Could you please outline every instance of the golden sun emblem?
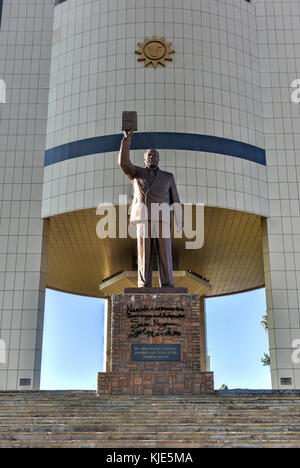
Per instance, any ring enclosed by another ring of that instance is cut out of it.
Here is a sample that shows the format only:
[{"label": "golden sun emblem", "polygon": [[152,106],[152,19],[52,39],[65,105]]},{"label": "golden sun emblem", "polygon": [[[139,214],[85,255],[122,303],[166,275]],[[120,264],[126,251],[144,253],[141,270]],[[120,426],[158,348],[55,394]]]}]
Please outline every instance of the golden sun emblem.
[{"label": "golden sun emblem", "polygon": [[152,64],[152,66],[156,69],[159,63],[160,64],[165,67],[165,62],[174,60],[170,56],[176,52],[171,49],[172,43],[166,42],[164,37],[159,39],[154,35],[152,39],[146,38],[144,43],[138,43],[139,49],[135,53],[139,55],[138,61],[145,61],[145,65],[146,67]]}]

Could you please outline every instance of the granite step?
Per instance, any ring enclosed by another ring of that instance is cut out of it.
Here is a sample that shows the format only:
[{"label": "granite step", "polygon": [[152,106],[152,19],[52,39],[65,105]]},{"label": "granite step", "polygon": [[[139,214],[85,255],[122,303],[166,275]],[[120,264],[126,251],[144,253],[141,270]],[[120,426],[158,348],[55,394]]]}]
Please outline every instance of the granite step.
[{"label": "granite step", "polygon": [[274,407],[279,408],[288,408],[291,406],[298,407],[299,400],[295,401],[294,399],[288,400],[265,400],[261,401],[255,400],[245,401],[226,401],[225,399],[222,401],[191,402],[172,401],[168,402],[127,402],[117,403],[113,401],[102,402],[101,400],[92,401],[88,400],[84,401],[80,400],[52,400],[46,399],[41,401],[37,400],[31,400],[17,399],[12,396],[11,400],[4,400],[0,401],[0,409],[12,407],[33,407],[37,408],[54,406],[58,403],[68,408],[76,407],[79,408],[85,408],[87,407],[91,409],[104,408],[127,410],[133,409],[138,411],[156,408],[160,410],[167,409],[171,409],[174,405],[179,406],[185,410],[204,410],[208,408],[213,409],[219,409],[225,406],[228,408],[232,407],[236,409],[244,409],[245,407],[249,409],[268,409]]},{"label": "granite step", "polygon": [[78,411],[74,410],[73,412],[61,410],[54,411],[38,411],[34,410],[30,411],[17,411],[9,412],[5,411],[0,413],[2,418],[6,418],[11,420],[16,416],[20,418],[67,418],[81,418],[88,417],[90,412],[93,418],[112,420],[126,419],[127,418],[137,420],[144,420],[163,417],[166,420],[170,421],[182,417],[188,419],[203,418],[210,419],[214,418],[227,419],[228,417],[237,419],[246,418],[264,418],[267,420],[274,418],[285,419],[290,416],[294,419],[300,418],[300,414],[291,410],[291,412],[286,411],[276,412],[276,410],[260,412],[256,411],[252,411],[236,412],[231,410],[229,411],[222,411],[222,413],[215,411],[202,413],[200,412],[187,413],[183,412],[169,412],[165,411],[136,414],[134,412],[128,413],[120,411],[120,417],[117,412],[114,413],[102,411]]},{"label": "granite step", "polygon": [[[43,426],[59,424],[64,425],[79,424],[83,427],[93,425],[100,425],[135,424],[152,425],[154,424],[159,425],[170,424],[163,415],[156,417],[143,418],[121,416],[116,416],[112,418],[87,416],[83,417],[60,417],[58,414],[57,417],[41,416],[36,416],[23,418],[10,415],[10,417],[0,417],[0,428],[21,426],[24,427],[35,425],[36,426]],[[223,418],[219,417],[209,418],[211,417],[176,417],[176,424],[204,426],[225,425],[240,425],[245,424],[250,425],[264,425],[268,426],[276,425],[280,426],[293,425],[295,428],[300,426],[300,417],[290,415],[279,418],[275,416],[266,418],[260,416],[250,415],[247,417],[239,418],[228,416]]]},{"label": "granite step", "polygon": [[61,443],[48,441],[46,442],[17,442],[0,444],[0,448],[87,448],[110,449],[112,452],[117,449],[127,449],[138,448],[155,449],[167,449],[167,451],[174,449],[220,448],[299,448],[299,442],[269,441],[268,442],[247,440],[234,442],[194,442],[190,443],[185,441],[157,441],[153,442],[136,440],[129,443],[115,441],[103,443],[100,443],[96,441],[65,441]]},{"label": "granite step", "polygon": [[179,440],[167,441],[169,440],[157,440],[153,442],[136,440],[132,440],[129,444],[123,441],[115,441],[102,443],[98,441],[80,441],[77,440],[73,441],[63,441],[62,443],[53,441],[33,442],[28,441],[0,442],[0,448],[69,448],[76,448],[80,449],[85,448],[121,449],[128,448],[170,449],[187,448],[240,448],[299,448],[299,442],[271,441],[255,441],[251,440],[237,441],[226,442],[228,441],[213,442],[209,441],[203,442],[190,442]]},{"label": "granite step", "polygon": [[[207,441],[214,442],[222,442],[225,438],[227,442],[244,441],[250,441],[279,442],[279,441],[300,443],[300,438],[299,434],[294,434],[290,432],[254,433],[232,431],[228,430],[226,433],[217,431],[213,432],[207,432],[192,434],[185,432],[168,433],[155,431],[151,432],[126,432],[122,433],[118,432],[102,432],[96,433],[92,432],[80,433],[80,441],[98,441],[102,443],[113,441],[130,441],[134,440],[147,441],[152,441],[158,439],[162,439],[170,441],[178,440],[182,441],[204,443]],[[16,441],[45,442],[52,441],[61,442],[78,440],[78,432],[60,433],[61,432],[50,433],[43,433],[39,434],[33,433],[22,433],[4,434],[0,432],[0,448],[3,441],[8,441],[12,442]]]},{"label": "granite step", "polygon": [[73,400],[82,401],[94,401],[111,402],[117,404],[128,403],[135,404],[152,403],[150,402],[161,404],[173,401],[181,401],[184,403],[205,403],[209,401],[235,401],[239,402],[255,400],[265,401],[278,400],[278,401],[299,399],[300,393],[293,393],[287,392],[271,394],[250,393],[244,395],[238,394],[227,395],[227,392],[216,392],[215,394],[203,395],[186,395],[180,396],[176,395],[162,396],[142,396],[142,400],[140,396],[130,396],[130,400],[125,396],[118,396],[117,401],[115,396],[111,396],[101,395],[97,396],[95,392],[87,393],[74,393],[67,391],[55,392],[47,392],[43,391],[39,392],[30,391],[26,392],[6,392],[0,391],[0,401],[5,400],[9,401],[12,397],[18,400],[41,401],[51,398],[52,401],[57,400],[62,401],[64,400],[69,401]]},{"label": "granite step", "polygon": [[[81,425],[72,423],[66,424],[62,424],[58,422],[54,424],[38,424],[36,422],[26,425],[1,425],[0,428],[2,436],[10,434],[21,434],[45,433],[49,434],[60,433],[113,433],[133,432],[144,433],[149,432],[154,433],[158,432],[163,433],[174,433],[183,432],[192,434],[199,433],[224,432],[228,432],[229,428],[228,423],[216,424],[203,424],[167,424],[140,424],[136,423],[132,424],[125,423],[117,425],[91,424]],[[244,423],[238,423],[234,424],[230,423],[230,431],[242,433],[242,432],[253,433],[282,433],[286,432],[291,433],[300,433],[300,424],[260,424],[258,429],[258,424]]]},{"label": "granite step", "polygon": [[55,392],[0,392],[0,447],[43,448],[47,447],[76,448],[140,448],[239,447],[300,448],[300,392],[228,392],[188,397],[110,397],[98,398],[94,392],[73,391],[69,392],[57,391]]}]

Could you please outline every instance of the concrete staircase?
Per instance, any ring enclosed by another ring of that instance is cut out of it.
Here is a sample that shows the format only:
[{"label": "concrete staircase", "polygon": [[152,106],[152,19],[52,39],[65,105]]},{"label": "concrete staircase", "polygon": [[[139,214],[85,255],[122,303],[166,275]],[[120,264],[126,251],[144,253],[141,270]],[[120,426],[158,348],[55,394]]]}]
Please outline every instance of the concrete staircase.
[{"label": "concrete staircase", "polygon": [[94,392],[84,391],[53,392],[0,392],[0,448],[20,447],[51,447],[148,448],[247,447],[300,447],[300,392],[277,392],[241,391],[217,392],[213,395],[185,397],[106,397],[98,398]]}]

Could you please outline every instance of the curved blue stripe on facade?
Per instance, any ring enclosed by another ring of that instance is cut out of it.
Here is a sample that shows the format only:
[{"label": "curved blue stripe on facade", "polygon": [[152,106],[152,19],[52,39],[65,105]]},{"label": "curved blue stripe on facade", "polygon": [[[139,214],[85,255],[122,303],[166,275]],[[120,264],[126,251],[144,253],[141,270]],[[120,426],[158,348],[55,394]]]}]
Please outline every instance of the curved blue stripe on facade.
[{"label": "curved blue stripe on facade", "polygon": [[[214,153],[232,156],[254,162],[266,166],[266,160],[265,149],[241,142],[218,137],[196,134],[157,132],[146,132],[133,134],[131,149],[140,150],[145,150],[152,147],[157,149],[172,150],[187,150]],[[122,138],[122,134],[101,136],[69,143],[46,150],[45,155],[45,166],[71,159],[92,154],[106,153],[110,152],[119,151],[120,145]]]}]

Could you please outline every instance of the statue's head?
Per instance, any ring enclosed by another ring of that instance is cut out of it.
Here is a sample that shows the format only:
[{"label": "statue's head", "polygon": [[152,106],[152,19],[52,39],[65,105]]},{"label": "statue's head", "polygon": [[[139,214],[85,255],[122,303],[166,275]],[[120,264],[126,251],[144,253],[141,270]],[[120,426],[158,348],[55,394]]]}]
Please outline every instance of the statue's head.
[{"label": "statue's head", "polygon": [[145,167],[152,168],[154,168],[158,166],[159,164],[159,153],[157,150],[153,149],[150,149],[146,151],[144,155],[144,159]]}]

